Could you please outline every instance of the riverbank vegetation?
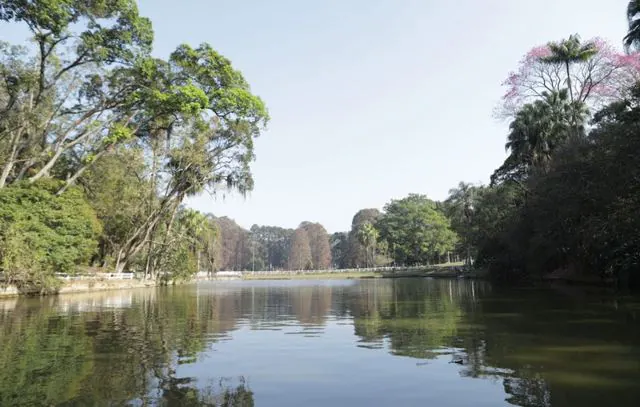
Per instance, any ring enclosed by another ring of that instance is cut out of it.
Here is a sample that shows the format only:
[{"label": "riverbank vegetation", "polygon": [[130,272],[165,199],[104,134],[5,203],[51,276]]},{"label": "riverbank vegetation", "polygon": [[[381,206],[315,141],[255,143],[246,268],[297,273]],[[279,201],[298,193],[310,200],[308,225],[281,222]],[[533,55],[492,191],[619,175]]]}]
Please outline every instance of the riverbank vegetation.
[{"label": "riverbank vegetation", "polygon": [[5,1],[0,6],[0,18],[5,29],[29,30],[29,39],[21,45],[0,43],[0,200],[3,204],[0,220],[0,262],[5,281],[30,284],[56,272],[67,272],[79,265],[96,264],[121,272],[135,269],[154,279],[160,270],[169,270],[178,277],[193,273],[218,232],[203,214],[181,207],[187,196],[226,188],[245,193],[253,186],[249,163],[254,159],[253,138],[259,136],[269,117],[263,100],[252,94],[242,74],[208,44],[180,46],[166,59],[152,57],[153,32],[150,20],[139,15],[135,0],[114,2],[52,1],[41,2]]},{"label": "riverbank vegetation", "polygon": [[233,270],[296,270],[426,265],[461,260],[487,270],[500,280],[536,279],[548,275],[616,280],[625,284],[637,282],[640,251],[638,207],[640,203],[640,169],[635,153],[639,151],[640,109],[639,2],[631,1],[628,9],[629,29],[624,53],[599,38],[584,40],[575,35],[532,48],[504,82],[506,93],[495,114],[509,123],[506,139],[507,157],[491,176],[490,185],[459,184],[442,203],[417,194],[390,201],[383,209],[364,209],[355,214],[349,231],[329,234],[321,224],[304,221],[296,230],[255,225],[246,231],[231,219],[184,208],[185,198],[206,192],[214,194],[230,189],[244,194],[253,187],[250,165],[254,158],[253,141],[264,130],[269,118],[266,106],[231,63],[208,44],[180,46],[165,59],[152,57],[153,33],[151,22],[138,14],[135,0],[87,4],[81,1],[24,2],[15,0],[0,4],[2,26],[29,31],[29,39],[22,44],[0,43],[0,265],[3,283],[28,284],[44,288],[55,286],[55,272],[72,273],[90,265],[117,272],[139,272],[147,278],[188,278],[198,271]]}]

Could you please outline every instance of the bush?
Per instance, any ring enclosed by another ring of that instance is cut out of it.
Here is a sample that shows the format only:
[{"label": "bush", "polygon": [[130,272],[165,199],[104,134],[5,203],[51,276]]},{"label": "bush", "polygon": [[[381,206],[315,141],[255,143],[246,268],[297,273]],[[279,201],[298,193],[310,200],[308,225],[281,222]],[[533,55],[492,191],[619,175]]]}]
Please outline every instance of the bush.
[{"label": "bush", "polygon": [[75,273],[77,265],[87,262],[95,251],[97,246],[97,238],[101,231],[101,226],[94,212],[79,189],[71,188],[60,196],[55,196],[60,187],[60,181],[50,180],[43,180],[32,184],[26,183],[18,183],[0,190],[0,269],[8,280],[19,285],[30,285],[45,289],[54,285],[54,272]]}]

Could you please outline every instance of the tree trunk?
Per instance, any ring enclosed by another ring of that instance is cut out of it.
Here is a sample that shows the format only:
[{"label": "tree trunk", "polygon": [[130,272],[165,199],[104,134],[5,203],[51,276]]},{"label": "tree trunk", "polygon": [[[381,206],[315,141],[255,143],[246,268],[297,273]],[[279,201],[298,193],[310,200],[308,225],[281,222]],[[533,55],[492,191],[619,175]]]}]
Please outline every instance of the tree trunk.
[{"label": "tree trunk", "polygon": [[11,150],[0,175],[0,189],[4,187],[9,176],[15,164],[18,153],[19,142],[22,134],[22,127],[15,131],[9,145]]},{"label": "tree trunk", "polygon": [[574,98],[572,86],[572,81],[570,75],[570,65],[569,61],[565,61],[565,64],[567,76],[567,85],[569,90],[571,102],[573,103],[574,102]]},{"label": "tree trunk", "polygon": [[151,264],[152,260],[153,240],[153,233],[152,235],[152,239],[149,240],[149,247],[147,253],[147,257],[145,267],[144,277],[145,281],[148,275],[151,276]]},{"label": "tree trunk", "polygon": [[45,176],[48,176],[50,170],[55,164],[61,155],[64,150],[63,148],[59,148],[44,166],[33,176],[29,178],[29,182],[32,183]]},{"label": "tree trunk", "polygon": [[122,273],[126,269],[127,263],[127,259],[122,259],[122,257],[121,253],[119,253],[118,258],[116,262],[115,269],[115,273]]},{"label": "tree trunk", "polygon": [[16,149],[14,145],[14,149],[12,151],[5,164],[0,175],[0,189],[4,188],[7,179],[12,170],[14,165],[15,165],[15,155]]},{"label": "tree trunk", "polygon": [[[171,233],[175,219],[176,214],[182,198],[180,198],[173,207],[171,216],[169,221],[167,224],[167,228],[165,232],[162,244],[163,248],[167,246],[168,240],[171,234]],[[151,272],[152,279],[156,279],[162,257],[161,256],[157,256],[152,269]],[[151,232],[151,236],[154,236],[155,232],[155,226]]]},{"label": "tree trunk", "polygon": [[75,174],[74,174],[67,180],[65,184],[56,194],[58,196],[65,192],[70,186],[74,185],[77,180],[87,169],[91,167],[96,160],[106,153],[106,150],[103,150],[95,156],[94,160],[77,170]]}]

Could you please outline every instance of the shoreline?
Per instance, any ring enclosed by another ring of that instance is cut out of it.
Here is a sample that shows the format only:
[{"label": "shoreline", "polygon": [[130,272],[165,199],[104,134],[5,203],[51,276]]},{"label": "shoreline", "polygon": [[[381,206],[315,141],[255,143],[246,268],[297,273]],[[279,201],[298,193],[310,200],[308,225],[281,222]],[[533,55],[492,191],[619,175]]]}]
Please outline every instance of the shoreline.
[{"label": "shoreline", "polygon": [[446,267],[436,269],[408,270],[400,270],[393,272],[364,271],[360,272],[356,271],[340,272],[282,272],[270,274],[266,273],[253,274],[248,272],[238,279],[247,280],[294,280],[341,279],[371,279],[382,278],[386,279],[391,278],[443,278],[456,279],[460,278],[465,279],[481,279],[486,277],[486,273],[481,271],[461,271]]},{"label": "shoreline", "polygon": [[133,280],[83,280],[65,281],[57,292],[46,294],[40,294],[36,293],[22,292],[14,285],[8,285],[4,286],[0,285],[0,298],[7,298],[23,296],[52,296],[64,294],[84,293],[105,291],[133,289],[159,286],[160,284],[155,281],[131,279]]}]

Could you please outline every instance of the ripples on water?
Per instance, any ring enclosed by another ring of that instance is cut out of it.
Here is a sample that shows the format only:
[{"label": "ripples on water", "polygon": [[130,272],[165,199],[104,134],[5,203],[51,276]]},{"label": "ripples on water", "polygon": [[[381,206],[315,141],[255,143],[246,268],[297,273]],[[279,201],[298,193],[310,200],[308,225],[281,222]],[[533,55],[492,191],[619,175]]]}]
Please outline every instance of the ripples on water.
[{"label": "ripples on water", "polygon": [[297,406],[500,406],[640,406],[640,302],[635,298],[594,293],[545,290],[499,290],[478,281],[405,280],[224,282],[165,288],[83,294],[44,298],[0,300],[0,406],[38,405]]}]

